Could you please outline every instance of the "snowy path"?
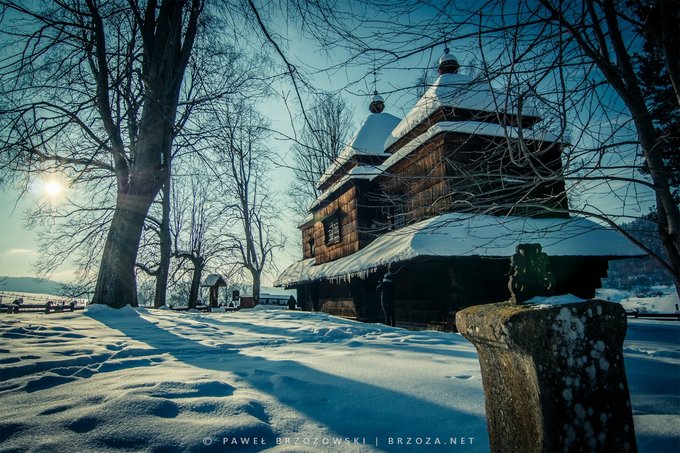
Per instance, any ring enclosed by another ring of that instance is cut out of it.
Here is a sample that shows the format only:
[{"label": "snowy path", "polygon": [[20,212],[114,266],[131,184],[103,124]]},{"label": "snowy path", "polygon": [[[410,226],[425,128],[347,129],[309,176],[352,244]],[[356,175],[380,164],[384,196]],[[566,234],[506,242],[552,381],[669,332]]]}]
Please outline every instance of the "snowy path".
[{"label": "snowy path", "polygon": [[[271,449],[282,451],[488,451],[480,371],[474,347],[458,335],[433,332],[411,332],[378,325],[362,324],[325,315],[279,310],[255,310],[213,315],[125,309],[118,311],[100,307],[83,314],[50,315],[28,314],[0,319],[0,436],[0,449],[98,451],[125,449],[151,451],[257,451]],[[641,451],[656,451],[680,447],[680,324],[643,322],[631,322],[631,341],[626,343],[626,358]]]}]

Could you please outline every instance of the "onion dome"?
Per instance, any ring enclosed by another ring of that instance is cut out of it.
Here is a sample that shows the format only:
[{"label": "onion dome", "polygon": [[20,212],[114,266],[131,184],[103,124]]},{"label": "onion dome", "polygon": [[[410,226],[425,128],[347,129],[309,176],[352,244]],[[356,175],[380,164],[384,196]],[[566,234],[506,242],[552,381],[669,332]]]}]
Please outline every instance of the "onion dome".
[{"label": "onion dome", "polygon": [[440,75],[445,74],[457,74],[460,67],[458,61],[455,56],[451,55],[448,47],[444,49],[444,54],[439,60],[438,72]]},{"label": "onion dome", "polygon": [[381,113],[384,109],[385,105],[384,104],[384,100],[382,96],[378,95],[377,91],[375,91],[370,103],[369,107],[369,111],[372,113]]}]

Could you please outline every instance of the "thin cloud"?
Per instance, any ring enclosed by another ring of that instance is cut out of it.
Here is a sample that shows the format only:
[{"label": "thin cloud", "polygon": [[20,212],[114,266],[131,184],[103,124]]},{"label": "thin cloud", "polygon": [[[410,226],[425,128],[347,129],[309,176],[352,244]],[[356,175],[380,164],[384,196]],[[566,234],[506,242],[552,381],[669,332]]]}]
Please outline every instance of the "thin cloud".
[{"label": "thin cloud", "polygon": [[37,253],[34,250],[21,248],[13,248],[5,251],[5,255],[9,256],[26,255],[33,255]]}]

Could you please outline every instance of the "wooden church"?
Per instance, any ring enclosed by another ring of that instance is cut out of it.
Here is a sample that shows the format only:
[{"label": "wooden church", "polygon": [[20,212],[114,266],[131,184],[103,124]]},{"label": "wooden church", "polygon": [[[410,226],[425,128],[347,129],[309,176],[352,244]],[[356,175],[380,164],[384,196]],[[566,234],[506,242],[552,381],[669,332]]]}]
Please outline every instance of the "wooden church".
[{"label": "wooden church", "polygon": [[298,289],[298,304],[307,309],[374,322],[383,320],[377,286],[391,263],[396,270],[394,281],[396,325],[451,329],[454,312],[467,306],[507,300],[510,259],[519,243],[538,243],[549,256],[556,294],[568,293],[590,299],[606,274],[609,260],[640,255],[640,251],[619,234],[585,218],[569,215],[561,158],[566,142],[535,127],[542,120],[536,110],[524,105],[523,99],[496,92],[488,82],[476,80],[459,72],[459,63],[446,49],[439,63],[439,76],[403,120],[384,112],[384,100],[376,94],[371,101],[370,113],[358,132],[320,179],[321,196],[311,204],[308,217],[299,225],[303,241],[303,259],[290,266],[279,277],[276,285]]}]

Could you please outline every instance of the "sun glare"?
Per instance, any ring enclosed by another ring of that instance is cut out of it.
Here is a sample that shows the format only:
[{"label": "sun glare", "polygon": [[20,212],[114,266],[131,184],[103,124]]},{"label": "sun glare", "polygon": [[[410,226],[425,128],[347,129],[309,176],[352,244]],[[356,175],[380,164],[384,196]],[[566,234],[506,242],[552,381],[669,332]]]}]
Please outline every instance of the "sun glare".
[{"label": "sun glare", "polygon": [[53,198],[58,196],[63,192],[63,188],[62,184],[55,180],[45,183],[44,188],[46,195]]}]

